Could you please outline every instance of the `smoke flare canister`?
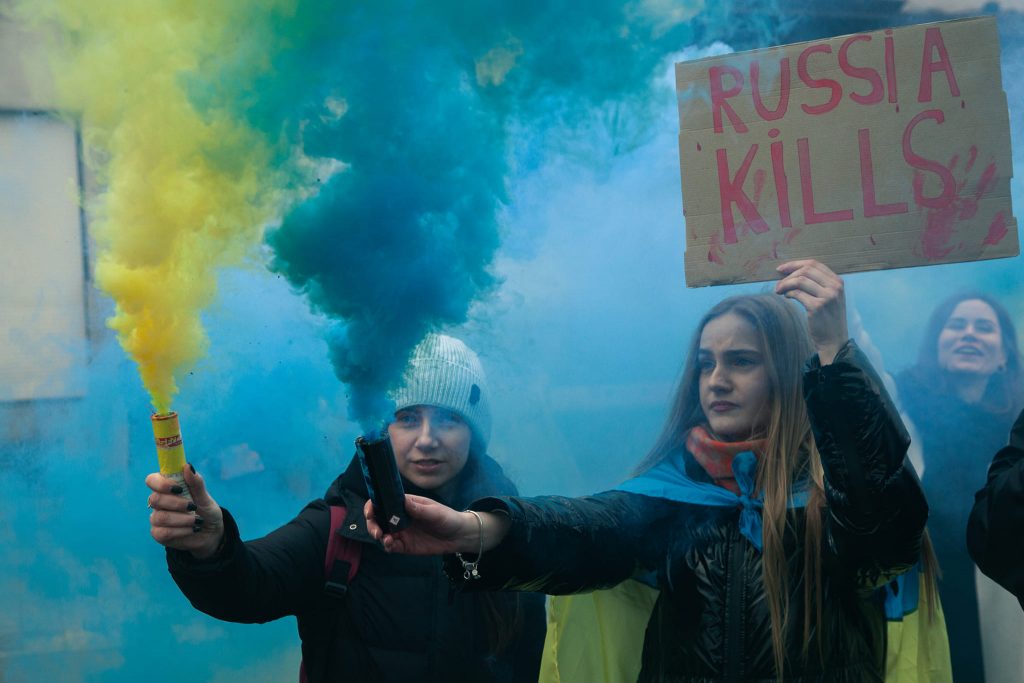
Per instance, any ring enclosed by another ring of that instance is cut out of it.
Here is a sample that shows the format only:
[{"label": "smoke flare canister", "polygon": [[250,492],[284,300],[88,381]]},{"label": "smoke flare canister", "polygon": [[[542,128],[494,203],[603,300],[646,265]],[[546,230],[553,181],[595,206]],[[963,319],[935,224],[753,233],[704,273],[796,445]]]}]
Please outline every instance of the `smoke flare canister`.
[{"label": "smoke flare canister", "polygon": [[177,413],[172,411],[167,413],[154,413],[151,417],[157,451],[160,474],[165,477],[172,480],[184,490],[181,496],[191,501],[192,499],[189,488],[185,481],[183,472],[186,462],[179,421]]},{"label": "smoke flare canister", "polygon": [[370,497],[373,502],[375,515],[381,526],[391,531],[395,531],[405,528],[409,521],[405,506],[405,495],[389,436],[384,430],[377,438],[358,437],[355,444]]}]

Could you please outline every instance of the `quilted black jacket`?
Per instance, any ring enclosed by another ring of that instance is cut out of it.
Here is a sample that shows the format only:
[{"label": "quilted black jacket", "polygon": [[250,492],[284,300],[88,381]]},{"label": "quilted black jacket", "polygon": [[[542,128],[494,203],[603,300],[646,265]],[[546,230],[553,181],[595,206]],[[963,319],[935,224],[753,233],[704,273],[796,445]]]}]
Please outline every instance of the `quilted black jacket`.
[{"label": "quilted black jacket", "polygon": [[977,494],[967,529],[967,543],[970,554],[981,570],[1015,595],[1024,607],[1024,509],[1024,411],[1013,425],[1009,444],[997,453],[990,466],[986,485]]}]

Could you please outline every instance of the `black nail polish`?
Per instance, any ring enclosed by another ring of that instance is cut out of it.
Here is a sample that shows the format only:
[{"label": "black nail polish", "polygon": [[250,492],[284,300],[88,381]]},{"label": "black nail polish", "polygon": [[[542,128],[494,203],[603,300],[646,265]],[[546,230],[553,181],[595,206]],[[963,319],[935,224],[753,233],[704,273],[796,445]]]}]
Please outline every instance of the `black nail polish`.
[{"label": "black nail polish", "polygon": [[180,486],[176,485],[174,485],[170,488],[170,492],[175,495],[179,495],[183,493],[184,489]]},{"label": "black nail polish", "polygon": [[199,525],[194,525],[192,528],[193,533],[197,533],[201,530],[201,526]]},{"label": "black nail polish", "polygon": [[187,505],[187,511],[189,512],[193,512],[197,510],[197,505],[193,502],[189,502]]},{"label": "black nail polish", "polygon": [[189,467],[192,473],[195,474],[197,473],[195,467],[190,463],[189,462]]},{"label": "black nail polish", "polygon": [[198,516],[194,516],[194,526],[200,526],[204,523],[204,519]]}]

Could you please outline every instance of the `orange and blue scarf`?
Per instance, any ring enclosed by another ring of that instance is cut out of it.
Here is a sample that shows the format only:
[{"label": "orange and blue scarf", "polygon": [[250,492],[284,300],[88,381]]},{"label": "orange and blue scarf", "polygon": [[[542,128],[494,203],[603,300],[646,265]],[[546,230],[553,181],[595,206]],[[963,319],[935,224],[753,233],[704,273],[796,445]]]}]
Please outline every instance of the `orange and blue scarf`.
[{"label": "orange and blue scarf", "polygon": [[[726,442],[713,439],[702,426],[692,428],[687,439],[687,448],[716,484],[695,481],[686,475],[684,453],[677,451],[646,472],[623,483],[617,490],[684,503],[717,507],[740,507],[739,530],[759,551],[763,550],[762,494],[756,490],[757,451],[764,449],[764,441]],[[805,507],[808,496],[806,485],[796,487],[790,497],[789,508]]]},{"label": "orange and blue scarf", "polygon": [[[686,449],[715,483],[697,482],[686,475],[684,452],[676,452],[646,472],[621,484],[616,490],[691,504],[719,507],[740,507],[739,530],[759,551],[763,551],[763,495],[756,490],[757,453],[764,450],[764,440],[725,442],[713,438],[704,427],[698,426],[691,429],[687,437]],[[912,570],[898,577],[878,591],[884,595],[885,611],[888,619],[897,620],[918,609],[919,566],[915,566]],[[795,485],[788,504],[790,508],[806,507],[808,494],[806,483]]]}]

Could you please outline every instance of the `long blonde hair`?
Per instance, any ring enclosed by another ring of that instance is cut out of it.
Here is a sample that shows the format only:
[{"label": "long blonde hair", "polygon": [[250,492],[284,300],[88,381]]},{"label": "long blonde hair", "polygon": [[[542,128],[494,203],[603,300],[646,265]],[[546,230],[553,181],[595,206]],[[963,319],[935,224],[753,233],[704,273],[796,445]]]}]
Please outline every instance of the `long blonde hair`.
[{"label": "long blonde hair", "polygon": [[804,606],[804,655],[813,623],[820,623],[822,602],[821,555],[823,492],[823,470],[814,442],[802,392],[802,367],[814,352],[803,313],[788,301],[774,294],[731,296],[710,309],[701,320],[691,341],[680,381],[666,422],[652,449],[636,468],[635,474],[643,473],[684,447],[687,434],[691,428],[706,421],[699,399],[699,370],[697,359],[701,335],[708,322],[728,313],[739,315],[751,324],[759,337],[770,387],[766,446],[758,461],[756,489],[763,494],[763,584],[772,626],[772,644],[777,673],[782,676],[789,611],[789,577],[783,538],[787,523],[787,508],[794,480],[806,479],[808,492],[804,534],[805,595]]}]

